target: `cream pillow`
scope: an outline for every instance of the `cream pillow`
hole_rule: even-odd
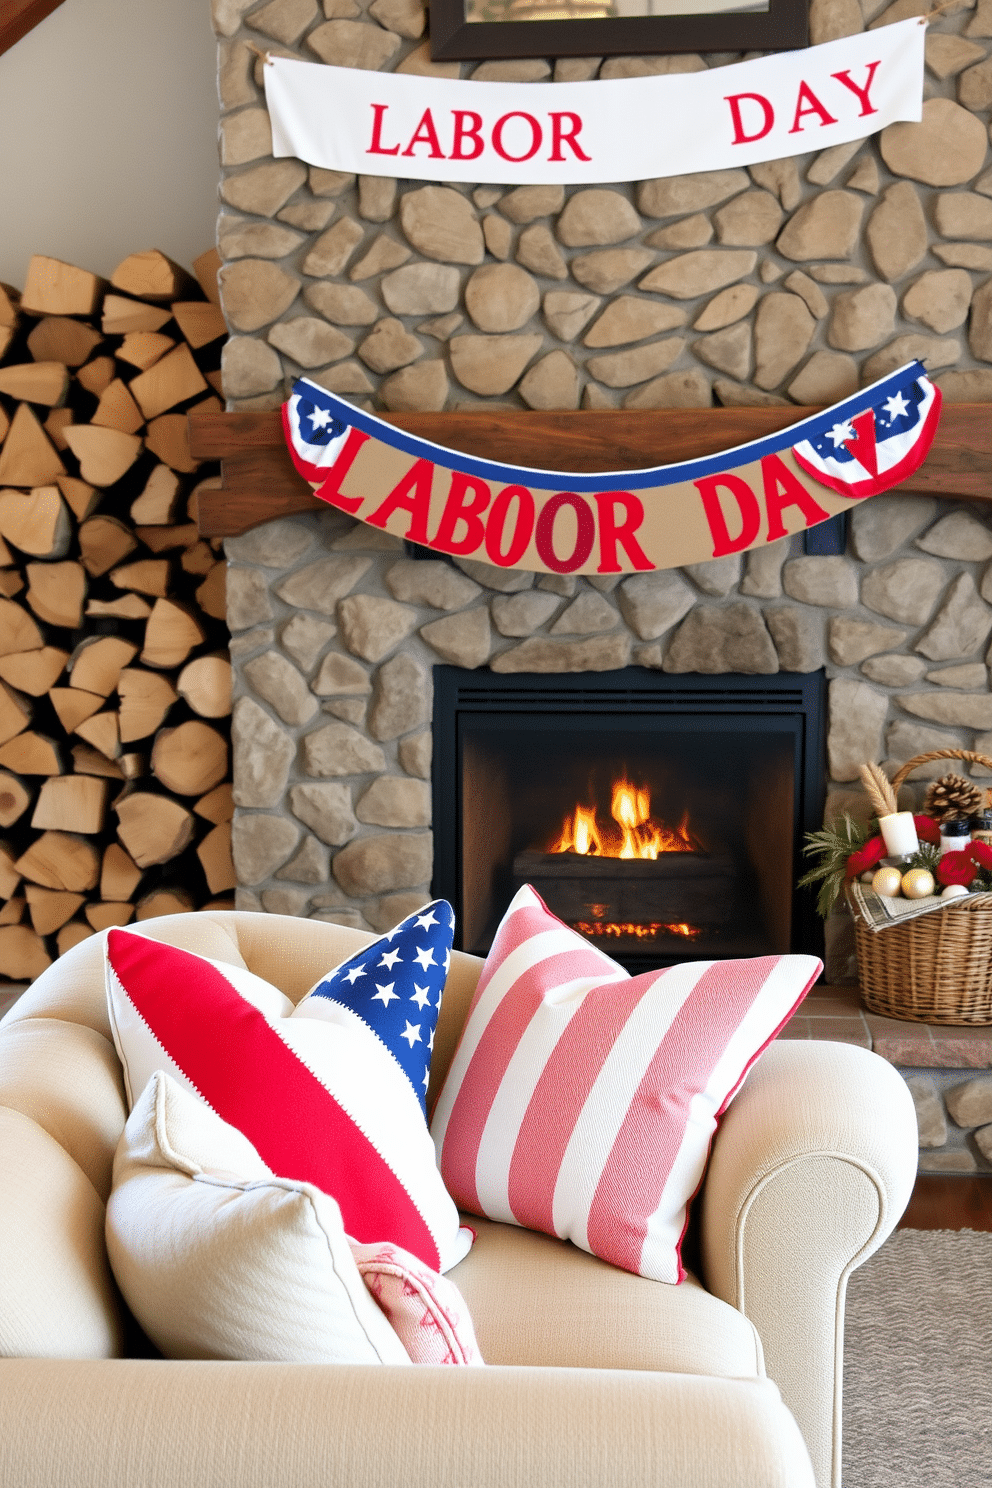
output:
[[[106,1227],[109,1259],[122,1294],[147,1335],[166,1357],[288,1361],[311,1363],[410,1364],[408,1353],[362,1281],[343,1228],[337,1203],[312,1185],[274,1177],[248,1139],[162,1070],[153,1075],[135,1104],[116,1153]]]

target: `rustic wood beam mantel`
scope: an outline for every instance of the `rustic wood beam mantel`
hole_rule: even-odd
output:
[[[63,3],[63,0],[0,0],[0,54],[5,52]]]
[[[593,410],[570,412],[486,411],[396,414],[384,420],[403,430],[457,450],[513,464],[581,473],[642,468],[720,452],[787,427],[819,411],[811,408],[775,407],[641,411]],[[222,461],[222,486],[199,493],[199,525],[204,537],[233,536],[257,524],[320,506],[307,483],[296,472],[285,444],[279,412],[192,413],[189,418],[192,458]],[[992,404],[951,404],[945,405],[935,442],[922,469],[899,490],[949,499],[992,501]]]

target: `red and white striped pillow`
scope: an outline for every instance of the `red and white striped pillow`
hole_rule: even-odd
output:
[[[689,963],[632,977],[623,968],[558,920],[529,885],[516,894],[495,936],[457,1051],[432,1117],[432,1130],[446,1187],[463,1210],[558,1236],[628,1271],[673,1284],[685,1278],[680,1251],[690,1201],[700,1185],[716,1124],[753,1062],[785,1023],[823,969],[818,959],[807,954]]]

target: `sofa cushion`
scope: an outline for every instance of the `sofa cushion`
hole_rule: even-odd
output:
[[[391,1242],[414,1254],[432,1270],[446,1270],[464,1255],[472,1237],[459,1229],[458,1215],[441,1179],[417,1091],[381,1039],[363,1021],[325,996],[308,996],[297,1009],[277,989],[245,969],[194,955],[127,930],[112,930],[107,936],[107,990],[111,1021],[131,1103],[156,1070],[163,1069],[208,1101],[215,1111],[247,1136],[269,1169],[283,1177],[315,1184],[338,1201],[347,1233],[361,1243]]]
[[[4,1024],[0,1034],[0,1105],[16,1109],[38,1122],[79,1165],[105,1203],[110,1191],[113,1157],[127,1114],[123,1091],[120,1062],[110,1040],[87,1026],[51,1017],[30,1017]]]
[[[109,1261],[126,1302],[149,1338],[167,1357],[283,1360],[314,1363],[408,1363],[406,1350],[359,1276],[335,1201],[311,1185],[274,1177],[246,1137],[218,1117],[204,1102],[161,1071],[153,1075],[131,1112],[115,1158],[113,1188],[107,1208],[106,1232]]]
[[[92,1359],[118,1356],[122,1345],[121,1311],[103,1240],[103,1203],[89,1179],[54,1137],[24,1113],[0,1106],[0,1171],[4,1177],[0,1215],[0,1356]]]
[[[700,1185],[717,1120],[759,1054],[789,1017],[823,968],[813,956],[789,955],[720,962],[695,962],[630,977],[625,969],[557,919],[529,885],[519,889],[496,932],[453,1063],[433,1115],[432,1128],[446,1185],[458,1204],[469,1212],[554,1234],[611,1263],[655,1280],[677,1282],[685,1276],[680,1254],[689,1202]]]
[[[706,1291],[690,1272],[681,1286],[664,1286],[615,1267],[553,1236],[473,1217],[478,1236],[470,1254],[449,1275],[469,1308],[480,1348],[488,1365],[569,1368],[628,1369],[748,1379],[765,1375],[762,1346],[754,1326],[739,1310]]]

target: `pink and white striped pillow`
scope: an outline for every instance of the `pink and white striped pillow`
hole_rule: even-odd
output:
[[[688,963],[631,977],[621,966],[558,920],[529,885],[518,891],[501,923],[479,982],[458,1049],[433,1114],[432,1130],[446,1187],[462,1210],[555,1235],[628,1271],[672,1284],[685,1278],[680,1252],[690,1201],[700,1186],[716,1124],[752,1064],[790,1016],[823,969],[818,959],[806,954]]]

